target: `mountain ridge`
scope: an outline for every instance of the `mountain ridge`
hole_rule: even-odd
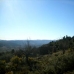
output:
[[[7,47],[13,47],[22,46],[26,46],[24,45],[28,42],[26,41],[29,41],[30,44],[36,46],[40,46],[44,44],[46,44],[54,40],[1,40],[0,41],[0,47],[6,46]]]

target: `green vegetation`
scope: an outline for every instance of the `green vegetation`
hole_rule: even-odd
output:
[[[32,47],[29,43],[28,41],[26,46],[24,47],[26,48],[21,48],[18,50],[12,49],[11,51],[1,52],[0,53],[0,74],[74,74],[74,37],[70,37],[66,36],[67,37],[63,37],[62,39],[52,42],[49,43],[41,46],[42,47],[35,48],[37,47]]]

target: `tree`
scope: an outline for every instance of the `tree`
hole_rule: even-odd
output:
[[[32,45],[31,47],[30,43],[28,39],[25,45],[25,51],[26,61],[29,66],[28,56],[29,57],[32,52]]]

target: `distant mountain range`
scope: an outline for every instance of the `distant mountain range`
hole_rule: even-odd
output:
[[[27,42],[27,40],[0,40],[0,47],[4,47],[2,46],[9,47],[14,47],[21,46],[25,46],[25,45]],[[29,40],[30,45],[37,46],[37,47],[42,45],[45,44],[49,43],[50,42],[54,40]]]

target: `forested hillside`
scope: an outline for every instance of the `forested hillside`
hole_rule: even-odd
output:
[[[17,50],[13,49],[10,51],[4,52],[0,52],[0,74],[74,74],[74,35],[73,37],[65,36],[63,38],[55,41],[53,41],[47,44],[45,44],[39,47],[31,46],[28,40],[26,46],[21,48],[21,47]]]
[[[73,37],[67,36],[62,37],[64,38],[54,41],[53,41],[47,44],[43,45],[40,47],[39,46],[40,54],[44,54],[42,55],[47,54],[53,54],[51,53],[56,52],[62,50],[64,55],[65,51],[65,50],[70,49],[72,51],[74,48],[74,35]]]

